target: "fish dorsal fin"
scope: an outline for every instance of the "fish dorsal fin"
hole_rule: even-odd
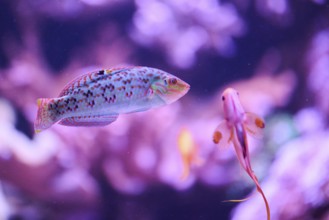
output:
[[[81,80],[86,76],[87,76],[87,74],[83,74],[83,75],[78,76],[68,83],[66,85],[60,93],[59,96],[60,97],[70,94],[73,89],[72,86],[73,85],[77,82]]]
[[[59,124],[67,126],[87,126],[85,127],[92,126],[104,126],[109,124],[113,122],[118,118],[118,114],[110,114],[112,115],[108,115],[88,116],[78,116],[65,118],[60,121]]]
[[[111,69],[103,69],[95,71],[89,72],[89,73],[78,76],[67,84],[66,85],[59,95],[59,97],[60,97],[71,94],[74,89],[75,91],[75,89],[83,86],[85,81],[91,81],[89,80],[95,81],[107,75],[114,75],[123,71],[127,70],[127,68],[113,68]],[[75,84],[80,81],[80,86]]]

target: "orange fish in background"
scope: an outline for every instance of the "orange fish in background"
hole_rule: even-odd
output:
[[[204,162],[203,161],[198,155],[198,147],[195,142],[193,138],[192,134],[188,129],[184,128],[182,128],[178,136],[177,145],[178,143],[178,149],[182,158],[183,166],[183,171],[181,177],[182,180],[186,179],[189,176],[192,165],[200,165]]]
[[[224,114],[224,119],[217,127],[213,135],[213,141],[221,147],[227,146],[233,144],[236,154],[241,165],[254,182],[256,185],[258,191],[262,196],[264,200],[266,208],[267,215],[267,219],[270,220],[270,208],[264,193],[263,192],[257,178],[253,172],[251,167],[249,151],[248,146],[248,135],[258,138],[262,137],[265,126],[264,120],[255,114],[251,113],[245,112],[240,102],[238,92],[232,88],[228,88],[222,93],[222,98]],[[240,200],[228,200],[233,202],[240,201],[244,201],[245,199]]]

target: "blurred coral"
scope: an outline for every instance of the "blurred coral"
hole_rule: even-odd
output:
[[[316,34],[312,40],[310,47],[310,52],[307,58],[307,63],[309,71],[308,82],[310,89],[315,95],[315,101],[317,105],[323,112],[327,116],[329,112],[329,101],[327,97],[329,90],[328,79],[329,81],[329,71],[328,73],[329,65],[329,28]]]
[[[243,21],[239,17],[233,5],[229,3],[220,3],[214,0],[208,0],[193,2],[186,0],[179,1],[143,0],[136,0],[137,7],[137,11],[134,17],[134,25],[132,29],[131,37],[137,41],[145,45],[160,45],[165,51],[169,57],[170,62],[180,67],[185,68],[189,67],[196,62],[196,53],[200,50],[206,48],[213,48],[223,55],[232,56],[235,52],[235,46],[232,38],[243,35],[244,27]]]

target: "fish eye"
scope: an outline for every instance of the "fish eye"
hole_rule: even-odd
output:
[[[167,85],[168,84],[166,78],[164,81],[165,85]]]
[[[222,96],[222,101],[225,101],[225,96]]]
[[[177,79],[175,78],[171,78],[170,80],[169,78],[169,83],[175,85],[177,83]]]

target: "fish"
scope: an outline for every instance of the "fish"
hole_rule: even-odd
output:
[[[233,145],[235,149],[236,154],[240,164],[254,182],[256,186],[257,190],[261,195],[264,201],[266,209],[267,216],[267,220],[270,220],[270,208],[268,202],[256,176],[253,171],[251,166],[250,159],[248,140],[249,136],[259,139],[262,138],[265,127],[265,123],[263,119],[254,113],[246,112],[245,111],[241,103],[239,97],[239,93],[235,89],[231,88],[226,88],[221,96],[224,115],[224,120],[219,123],[215,130],[213,134],[213,142],[221,147],[225,147]],[[247,199],[242,199],[240,200],[229,200],[227,201],[238,202],[246,200]]]
[[[183,127],[180,131],[178,135],[177,142],[178,149],[183,163],[183,170],[181,176],[181,180],[184,180],[189,176],[192,165],[200,165],[204,162],[198,155],[198,147],[193,138],[192,134],[187,128]]]
[[[185,95],[190,90],[190,85],[177,77],[159,69],[149,67],[137,66],[132,67],[126,67],[107,69],[102,69],[79,76],[65,86],[57,98],[41,98],[37,99],[37,107],[38,105],[37,116],[34,125],[35,132],[38,133],[50,127],[57,122],[62,125],[67,126],[104,126],[110,124],[116,120],[120,114],[124,114],[145,111],[152,108],[167,105],[176,101]]]

